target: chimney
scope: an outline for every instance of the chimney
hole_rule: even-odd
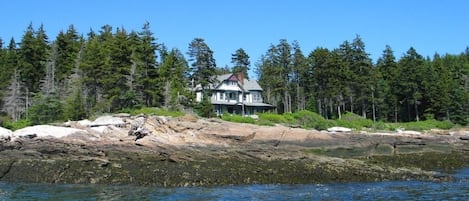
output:
[[[238,72],[237,75],[238,80],[241,82],[241,85],[244,85],[244,73],[242,72]]]

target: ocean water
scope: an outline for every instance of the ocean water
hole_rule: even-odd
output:
[[[245,185],[210,187],[161,188],[157,187],[125,185],[64,185],[42,184],[0,183],[0,200],[52,200],[56,201],[63,200],[88,200],[92,201],[97,200],[189,200],[193,201],[218,200],[319,200],[439,200],[469,200],[469,167],[454,174],[456,180],[449,182],[392,181],[382,182],[317,184],[297,185],[270,184],[264,185]]]

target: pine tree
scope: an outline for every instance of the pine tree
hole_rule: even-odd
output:
[[[351,44],[351,50],[352,62],[350,63],[350,67],[352,74],[350,85],[351,85],[353,92],[357,97],[357,101],[360,103],[359,107],[362,115],[365,119],[367,116],[367,111],[370,104],[371,94],[372,91],[371,88],[374,82],[372,74],[372,64],[368,54],[365,50],[365,45],[361,38],[357,35]]]
[[[177,109],[180,104],[180,97],[184,96],[188,96],[186,88],[186,83],[188,83],[188,77],[187,73],[189,68],[187,63],[184,57],[181,52],[177,49],[172,49],[164,58],[161,65],[158,69],[161,80],[161,85],[165,88],[163,93],[164,101],[164,107],[171,109]]]
[[[420,76],[425,74],[424,64],[424,60],[422,56],[417,53],[415,49],[412,46],[404,55],[399,61],[398,65],[400,70],[399,71],[399,78],[401,79],[399,83],[400,93],[400,103],[405,104],[407,108],[405,108],[407,116],[406,120],[409,121],[414,120],[419,121],[422,109],[420,106],[422,100],[423,94],[423,89],[422,82],[423,78]]]
[[[213,52],[205,42],[203,38],[195,38],[189,45],[189,49],[188,53],[189,57],[189,61],[191,62],[191,69],[192,74],[191,75],[195,82],[200,84],[203,90],[208,89],[208,86],[214,82],[214,78],[216,70],[216,63],[213,57]]]
[[[135,82],[135,89],[141,98],[144,105],[149,106],[155,106],[157,103],[159,98],[158,95],[161,90],[157,86],[157,60],[156,52],[160,46],[156,43],[156,39],[150,29],[150,25],[147,21],[141,30],[138,34],[138,39],[135,50],[134,49],[135,74],[134,78]]]
[[[231,62],[234,66],[232,72],[235,73],[235,74],[240,72],[243,73],[245,78],[249,79],[249,75],[248,74],[250,63],[249,59],[249,55],[247,54],[243,48],[238,48],[234,54],[232,54],[231,61]]]
[[[398,86],[399,86],[399,80],[398,69],[395,56],[391,47],[387,45],[383,51],[382,57],[378,59],[377,66],[378,70],[381,75],[382,80],[379,81],[378,92],[379,90],[378,97],[384,99],[385,105],[379,108],[385,113],[385,118],[397,122],[399,118],[399,113],[400,107],[398,94],[400,90]]]
[[[77,32],[74,26],[71,24],[66,32],[60,31],[54,43],[55,51],[56,56],[54,61],[55,69],[55,81],[59,87],[58,92],[61,94],[65,94],[69,86],[67,81],[72,74],[75,67],[78,59],[78,55],[82,45],[81,44],[80,37]]]
[[[298,42],[299,41],[294,41],[292,45],[293,46],[292,69],[293,70],[292,75],[292,85],[291,87],[295,93],[293,104],[294,104],[293,110],[296,111],[305,110],[306,106],[305,86],[309,79],[307,66],[307,62],[306,58],[303,53]]]
[[[101,50],[102,48],[99,38],[92,30],[88,35],[88,39],[85,44],[83,50],[81,61],[79,67],[83,75],[82,79],[82,83],[85,90],[84,92],[85,96],[85,108],[88,114],[93,113],[95,109],[104,112],[102,107],[97,107],[97,104],[102,101],[103,85],[101,80],[105,74],[106,57],[105,52]]]

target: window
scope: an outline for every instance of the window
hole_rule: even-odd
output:
[[[262,102],[262,98],[260,94],[258,93],[254,93],[252,94],[253,96],[253,102]]]
[[[238,84],[234,81],[232,81],[231,84],[232,86],[236,86]]]

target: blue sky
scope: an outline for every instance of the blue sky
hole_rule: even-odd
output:
[[[55,38],[58,32],[67,29],[70,24],[74,25],[79,33],[86,35],[91,28],[97,32],[103,25],[108,24],[115,28],[123,27],[129,30],[140,31],[145,21],[150,22],[151,28],[160,43],[164,43],[169,48],[175,47],[187,53],[189,42],[196,37],[203,38],[213,51],[218,66],[231,66],[231,55],[237,48],[243,48],[251,58],[251,69],[255,69],[255,64],[267,50],[271,44],[278,44],[280,39],[287,39],[290,43],[297,39],[306,55],[317,47],[336,48],[345,40],[353,40],[357,34],[361,36],[371,57],[375,61],[380,57],[386,45],[390,45],[395,52],[395,57],[400,58],[412,45],[422,56],[433,56],[434,52],[456,54],[465,50],[469,43],[469,1],[463,0],[326,0],[319,1],[309,0],[192,0],[78,0],[0,0],[0,37],[7,43],[12,36],[19,42],[30,21],[36,29],[42,23],[51,41]]]

